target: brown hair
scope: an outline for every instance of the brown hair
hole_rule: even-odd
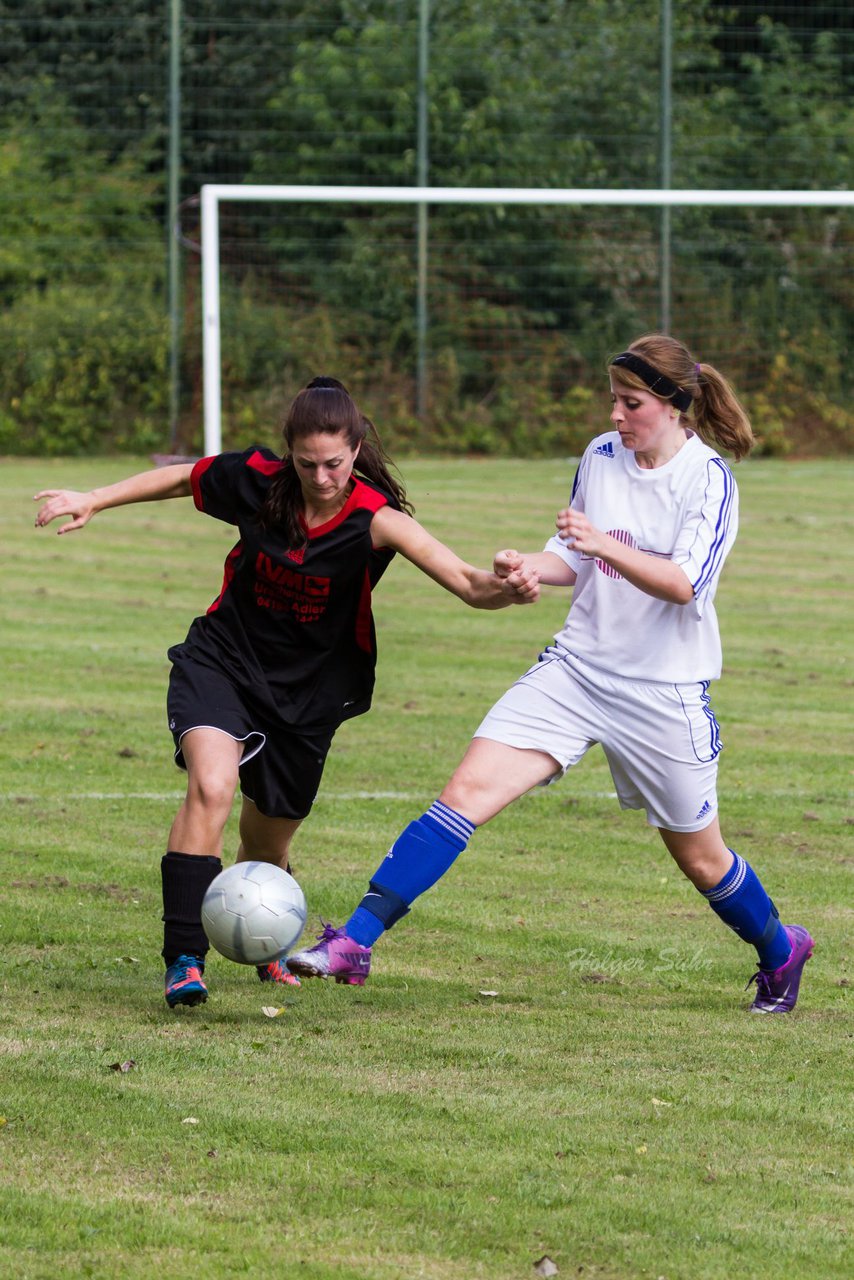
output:
[[[295,441],[313,434],[344,434],[351,449],[360,446],[355,468],[359,473],[390,495],[395,506],[407,512],[412,510],[403,485],[390,472],[390,464],[373,424],[360,410],[344,385],[332,377],[321,376],[313,379],[293,400],[281,430],[287,450],[281,472],[274,479],[258,517],[263,527],[284,532],[289,548],[305,545],[305,534],[299,518],[303,510],[302,489],[291,458]]]
[[[668,335],[648,333],[632,342],[627,350],[640,356],[650,365],[674,384],[679,391],[689,392],[692,400],[693,417],[689,423],[705,441],[732,453],[736,461],[748,455],[755,441],[749,418],[727,379],[713,365],[695,362],[694,357],[682,342]],[[638,375],[624,367],[611,365],[620,384],[651,390]],[[684,411],[681,416],[688,423],[688,415]],[[671,400],[673,396],[659,396]]]

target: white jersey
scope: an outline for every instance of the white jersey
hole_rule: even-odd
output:
[[[732,472],[720,456],[692,432],[678,453],[662,467],[643,470],[614,430],[594,439],[584,453],[572,488],[571,507],[584,512],[593,525],[629,546],[680,564],[694,588],[694,599],[686,606],[660,600],[637,589],[605,562],[578,553],[554,535],[544,548],[569,564],[577,574],[571,608],[562,630],[554,637],[559,645],[592,665],[635,680],[672,683],[708,680],[720,677],[722,659],[718,624],[713,602],[721,569],[738,532],[738,495]]]

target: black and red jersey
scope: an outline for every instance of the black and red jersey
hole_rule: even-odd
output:
[[[238,527],[240,537],[226,559],[222,590],[205,615],[194,620],[179,654],[223,671],[266,718],[302,727],[335,725],[369,709],[374,684],[377,649],[371,602],[371,591],[392,559],[393,551],[372,549],[370,526],[374,513],[386,504],[397,505],[391,495],[354,474],[353,487],[342,510],[322,526],[306,529],[306,546],[290,550],[281,535],[262,527],[257,517],[283,461],[266,448],[254,447],[242,453],[227,453],[201,459],[191,472],[192,490],[197,509]]]

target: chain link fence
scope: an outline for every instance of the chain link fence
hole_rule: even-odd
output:
[[[4,198],[0,211],[0,450],[60,452],[112,448],[195,452],[201,444],[201,357],[197,195],[204,182],[389,185],[847,190],[854,123],[854,12],[847,0],[812,4],[641,3],[637,0],[429,0],[278,2],[57,0],[0,1]],[[336,373],[353,388],[392,444],[492,452],[567,452],[602,422],[603,367],[608,355],[642,331],[665,326],[730,375],[747,400],[768,452],[851,448],[852,218],[851,209],[683,209],[430,208],[426,231],[411,208],[301,206],[224,206],[222,228],[225,444],[269,437],[295,389],[317,371]],[[418,314],[418,261],[426,249],[426,313]]]

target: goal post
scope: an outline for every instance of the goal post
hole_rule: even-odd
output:
[[[205,184],[200,192],[202,257],[204,451],[208,455],[220,453],[222,445],[219,221],[221,202],[274,202],[402,204],[421,206],[457,204],[505,206],[514,205],[560,206],[703,207],[849,208],[854,206],[854,192],[847,190],[656,189],[568,188],[474,188],[403,186]]]

